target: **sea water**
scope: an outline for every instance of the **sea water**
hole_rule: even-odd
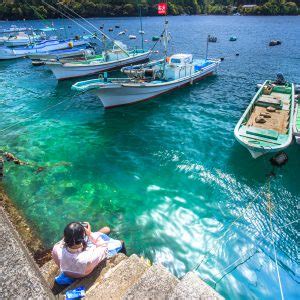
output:
[[[70,89],[72,84],[80,79],[58,82],[46,67],[33,67],[28,59],[0,62],[0,130],[15,125],[1,133],[0,146],[33,166],[18,166],[6,163],[4,185],[7,192],[42,238],[48,248],[62,236],[64,226],[70,221],[89,221],[94,229],[107,225],[113,229],[113,237],[125,240],[129,254],[136,253],[163,264],[177,276],[181,276],[203,261],[198,267],[199,275],[224,296],[231,299],[278,299],[280,295],[273,252],[267,201],[267,174],[271,171],[270,154],[254,160],[248,151],[235,140],[233,132],[235,125],[254,95],[256,84],[275,77],[281,71],[290,82],[300,82],[300,18],[296,17],[181,16],[169,18],[171,35],[170,52],[192,53],[196,57],[205,57],[207,34],[218,36],[218,43],[209,43],[208,57],[224,58],[217,75],[206,79],[196,84],[146,102],[105,111],[98,98],[88,93],[79,95]],[[299,260],[297,256],[297,223],[285,226],[299,217],[300,177],[300,147],[293,143],[286,151],[290,160],[271,181],[271,209],[275,243],[285,299],[296,299],[299,289]],[[118,18],[114,19],[89,19],[96,27],[105,24],[105,30],[119,24],[121,29],[115,29],[112,36],[132,46],[141,44],[138,18]],[[163,31],[163,17],[144,18],[145,48],[152,47],[151,37]],[[70,21],[54,20],[56,27],[65,26],[67,35],[83,34],[82,30]],[[128,28],[128,34],[137,34],[137,40],[130,42],[127,36],[118,37],[117,32]],[[282,40],[282,45],[274,47],[267,46],[271,39]],[[6,28],[13,24],[21,26],[23,22],[1,22],[0,26]],[[40,27],[46,24],[40,21],[29,21],[26,25]],[[230,35],[238,36],[236,42],[229,42]],[[47,167],[38,173],[38,166]]]

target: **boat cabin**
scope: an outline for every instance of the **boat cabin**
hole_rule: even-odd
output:
[[[185,66],[187,64],[191,64],[193,60],[193,58],[192,54],[175,54],[168,58],[168,63],[171,65],[181,66]]]

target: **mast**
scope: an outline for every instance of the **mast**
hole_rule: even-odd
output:
[[[142,40],[141,39],[142,50],[144,50],[144,36],[143,29],[142,16],[142,12],[141,3],[138,3],[138,0],[137,3],[137,4],[139,8],[139,12],[140,24],[140,32]]]
[[[207,61],[208,55],[208,48],[210,36],[209,34],[207,38],[206,50],[205,61]]]

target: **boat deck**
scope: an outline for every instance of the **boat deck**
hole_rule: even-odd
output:
[[[288,132],[289,121],[290,113],[290,94],[275,93],[275,92],[270,95],[263,95],[258,98],[257,103],[254,108],[247,122],[246,126],[248,127],[252,126],[263,129],[276,131],[280,134],[287,134]],[[266,122],[262,123],[256,122],[256,118],[260,117],[266,113],[271,116],[268,118],[264,118]],[[276,108],[276,112],[268,112],[267,109],[268,105]]]

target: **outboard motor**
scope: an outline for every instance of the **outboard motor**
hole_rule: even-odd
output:
[[[282,73],[278,73],[277,76],[277,78],[275,82],[274,83],[278,85],[285,85],[286,83],[286,81]]]

